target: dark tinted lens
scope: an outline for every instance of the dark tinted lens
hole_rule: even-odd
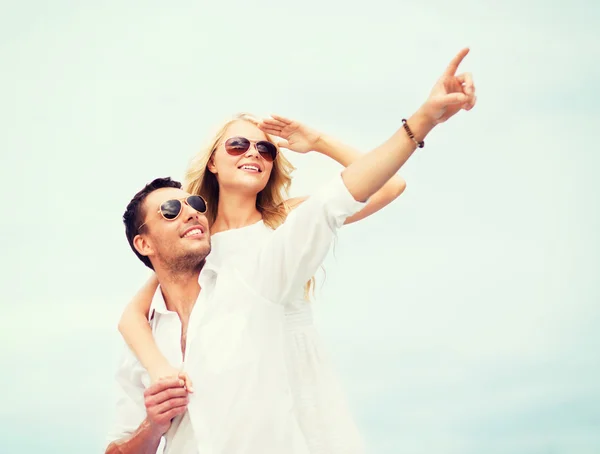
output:
[[[205,213],[207,208],[204,199],[199,196],[191,196],[187,198],[187,202],[192,208],[201,213]]]
[[[270,142],[266,141],[257,142],[256,147],[258,151],[264,159],[272,161],[276,158],[277,154],[277,149],[275,145]]]
[[[178,200],[168,200],[162,204],[160,208],[162,213],[163,217],[169,220],[175,219],[179,214],[181,210],[181,202]]]
[[[228,139],[225,143],[225,147],[226,151],[230,154],[236,155],[240,155],[248,150],[250,146],[250,143],[248,139],[241,137],[235,137]]]

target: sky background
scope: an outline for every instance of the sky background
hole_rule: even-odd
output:
[[[56,0],[4,2],[0,11],[0,181],[5,209],[0,226],[1,274],[0,451],[6,454],[103,453],[114,402],[114,374],[123,344],[115,327],[122,309],[149,274],[128,247],[120,217],[133,194],[152,178],[169,175],[181,179],[189,161],[223,119],[238,111],[290,116],[367,152],[385,140],[418,108],[451,58],[465,45],[472,50],[460,69],[474,73],[479,105],[436,129],[401,171],[409,187],[397,201],[373,217],[342,229],[334,252],[325,262],[327,277],[315,303],[319,326],[345,387],[356,418],[373,454],[600,454],[600,185],[598,181],[600,105],[600,3],[594,0],[562,2],[523,1],[403,2],[397,0],[360,2],[322,0],[286,1],[145,2]],[[297,167],[291,195],[311,193],[341,168],[324,156],[286,153]]]

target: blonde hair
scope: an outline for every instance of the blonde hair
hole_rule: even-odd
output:
[[[245,121],[258,126],[260,121],[249,113],[241,113],[235,115],[221,126],[207,146],[196,155],[191,161],[185,176],[184,188],[188,193],[200,195],[207,201],[207,210],[206,215],[210,225],[214,223],[218,213],[219,191],[219,185],[216,175],[208,170],[208,165],[217,147],[222,140],[228,127],[234,123],[241,121]],[[291,174],[295,169],[292,164],[282,153],[278,153],[277,157],[273,162],[273,167],[268,181],[264,189],[258,193],[256,200],[256,208],[261,214],[264,223],[272,229],[278,228],[285,220],[290,211],[290,207],[286,203],[292,178]],[[313,293],[315,280],[313,276],[305,288],[305,297],[309,298],[312,289]],[[269,134],[265,133],[267,140],[277,146],[277,144]]]

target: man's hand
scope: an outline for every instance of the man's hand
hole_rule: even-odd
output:
[[[127,437],[113,441],[107,448],[104,454],[130,454],[155,453],[159,446],[161,437],[167,432],[171,425],[172,419],[186,411],[188,402],[188,393],[185,388],[185,382],[180,378],[172,377],[166,379],[162,379],[145,390],[144,395],[147,416],[134,433]]]
[[[167,432],[171,424],[172,419],[186,411],[189,400],[188,396],[188,392],[185,387],[185,381],[177,377],[162,379],[148,387],[144,393],[144,397],[147,414],[147,420],[150,425],[151,429],[154,433],[162,435]]]

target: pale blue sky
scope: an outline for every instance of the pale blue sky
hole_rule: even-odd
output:
[[[113,405],[113,375],[122,344],[115,326],[122,308],[148,274],[128,248],[120,219],[125,205],[142,184],[158,176],[182,177],[188,162],[219,122],[235,112],[280,113],[319,128],[367,152],[384,140],[419,106],[451,57],[464,45],[472,47],[463,69],[473,72],[478,89],[479,106],[437,129],[401,172],[409,184],[405,195],[378,215],[343,229],[333,255],[326,260],[327,277],[315,303],[320,329],[336,364],[359,423],[374,454],[588,454],[600,452],[600,284],[600,185],[597,180],[600,109],[600,3],[578,0],[554,6],[547,2],[404,2],[375,0],[354,5],[339,1],[282,2],[259,0],[253,6],[239,2],[81,2],[58,0],[53,2],[23,1],[3,6],[0,16],[1,181],[6,211],[1,224],[3,327],[0,331],[3,396],[0,411],[0,452],[9,454],[102,452]],[[288,155],[297,167],[292,195],[309,193],[340,169],[321,155]]]

